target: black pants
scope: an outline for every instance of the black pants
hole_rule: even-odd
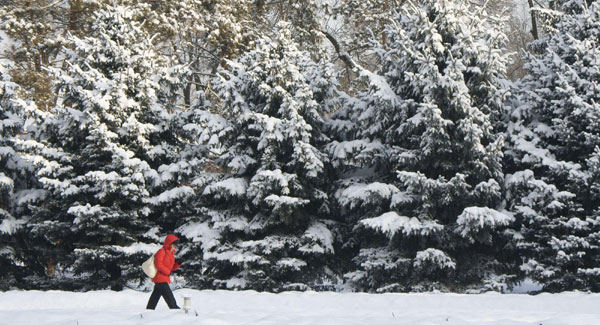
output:
[[[177,305],[175,298],[170,288],[168,283],[156,283],[154,287],[153,291],[149,299],[146,309],[154,310],[161,296],[162,296],[170,309],[181,309]]]

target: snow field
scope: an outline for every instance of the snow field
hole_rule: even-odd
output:
[[[370,325],[389,324],[534,324],[553,325],[562,324],[593,325],[600,324],[600,294],[590,294],[578,292],[555,294],[528,295],[491,293],[475,295],[431,293],[391,294],[288,292],[278,294],[249,291],[221,291],[181,289],[174,292],[179,305],[183,307],[183,296],[191,297],[193,311],[189,315],[180,310],[168,310],[162,299],[155,311],[148,311],[144,309],[150,293],[129,290],[121,292],[99,291],[82,293],[51,291],[12,291],[0,293],[0,324],[60,324],[64,325],[105,324],[154,324],[158,325],[173,324],[225,325],[234,324],[300,324],[304,325],[323,324],[339,325],[366,324]]]

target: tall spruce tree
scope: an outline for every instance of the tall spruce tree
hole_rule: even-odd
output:
[[[254,48],[219,70],[219,78],[214,81],[214,86],[223,100],[221,110],[224,119],[214,124],[214,167],[199,175],[195,183],[199,189],[204,206],[200,214],[181,226],[181,232],[203,251],[206,286],[266,290],[278,290],[323,284],[331,276],[334,236],[331,229],[332,221],[328,219],[329,206],[328,197],[323,189],[328,180],[328,159],[319,149],[327,140],[322,130],[322,117],[328,109],[328,99],[335,84],[330,66],[312,61],[308,53],[299,49],[292,40],[288,23],[279,23],[273,38],[265,37],[257,40]]]
[[[82,38],[71,36],[65,41],[72,50],[66,52],[68,69],[57,72],[57,84],[60,100],[51,117],[44,121],[41,141],[53,150],[42,155],[49,162],[38,171],[40,181],[49,193],[43,204],[38,206],[33,220],[27,227],[35,241],[32,248],[56,263],[56,279],[49,279],[51,285],[63,279],[75,288],[103,288],[110,285],[113,289],[121,289],[126,282],[142,278],[138,265],[146,253],[153,253],[157,246],[145,244],[157,240],[158,229],[149,217],[151,213],[150,195],[159,175],[155,168],[170,154],[166,129],[169,105],[161,84],[169,80],[162,71],[169,61],[153,50],[151,39],[131,17],[133,13],[125,7],[105,6],[96,13],[96,19],[88,35]]]
[[[12,82],[7,69],[2,65],[0,69],[0,180],[1,186],[0,231],[2,270],[5,275],[0,283],[1,288],[30,288],[35,287],[31,280],[37,278],[40,274],[45,275],[53,272],[54,263],[45,258],[45,252],[28,249],[34,240],[29,236],[28,225],[33,219],[36,209],[47,197],[47,191],[41,188],[38,178],[37,171],[48,163],[39,153],[45,152],[52,155],[52,151],[36,140],[39,133],[39,125],[49,114],[39,109],[33,100],[25,100],[21,98],[25,93],[16,83]]]
[[[16,92],[19,86],[12,82],[4,65],[0,65],[0,266],[0,270],[4,275],[0,281],[0,290],[5,290],[17,286],[24,276],[28,273],[24,266],[25,253],[22,248],[23,226],[27,220],[19,207],[27,198],[27,191],[32,174],[28,168],[33,166],[24,162],[23,154],[18,148],[18,142],[24,141],[20,138],[24,133],[25,111],[17,102]]]
[[[329,126],[345,135],[344,141],[329,145],[329,150],[340,164],[349,161],[350,166],[335,197],[350,221],[356,221],[355,232],[348,244],[360,249],[354,260],[357,270],[345,276],[361,290],[394,291],[428,290],[434,288],[460,289],[470,285],[493,287],[508,279],[505,273],[511,273],[503,252],[510,239],[504,230],[514,219],[501,211],[503,175],[501,165],[503,139],[499,134],[506,83],[503,76],[507,61],[501,47],[505,37],[483,10],[474,11],[465,1],[418,1],[394,9],[394,19],[385,27],[386,42],[375,44],[374,53],[378,60],[376,73],[362,70],[361,74],[368,85],[366,90],[345,100],[347,106],[338,112]]]
[[[600,77],[600,6],[598,2],[578,1],[556,1],[554,5],[561,14],[557,17],[552,34],[539,42],[540,52],[527,58],[526,68],[530,73],[518,85],[510,129],[510,147],[507,153],[507,167],[511,175],[507,179],[507,186],[510,196],[508,208],[515,212],[520,225],[523,238],[519,245],[524,259],[521,267],[525,275],[544,285],[542,290],[555,291],[578,289],[600,290],[597,284],[600,275],[598,255],[600,223],[598,217],[599,202],[597,194],[598,183],[597,170],[598,148],[600,144],[600,89],[597,84]]]

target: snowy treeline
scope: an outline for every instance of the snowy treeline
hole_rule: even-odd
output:
[[[23,3],[1,3],[0,108],[0,288],[56,288],[76,290],[139,287],[145,279],[139,265],[156,250],[167,232],[183,237],[177,256],[185,263],[177,275],[181,287],[268,290],[350,290],[379,292],[500,290],[529,278],[541,284],[545,291],[600,289],[600,2],[581,0],[551,1],[540,14],[543,34],[522,53],[507,53],[504,20],[472,1],[428,0],[396,1],[328,1],[188,0],[166,1],[43,0]],[[507,78],[512,55],[524,57],[526,77],[514,81]]]

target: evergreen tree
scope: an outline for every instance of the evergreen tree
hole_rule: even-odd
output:
[[[43,253],[28,249],[32,239],[29,235],[27,227],[35,211],[35,206],[43,203],[47,196],[47,192],[42,189],[38,181],[37,172],[47,161],[40,156],[40,152],[47,152],[47,148],[36,140],[39,122],[48,117],[48,113],[39,110],[33,101],[20,99],[23,93],[18,85],[12,82],[8,70],[2,65],[0,69],[0,133],[0,221],[0,231],[2,270],[5,275],[0,283],[0,287],[5,289],[9,287],[27,288],[29,284],[29,278],[38,274],[52,273],[54,263],[45,263]]]
[[[0,282],[0,289],[5,290],[18,284],[17,275],[26,273],[22,266],[23,254],[22,247],[19,238],[26,220],[21,218],[17,210],[17,202],[22,201],[17,197],[22,195],[21,191],[27,184],[27,171],[21,164],[21,154],[15,150],[15,143],[23,132],[24,117],[23,110],[17,109],[15,93],[18,87],[10,79],[4,66],[0,66],[0,198],[0,271],[5,275]]]
[[[53,150],[41,154],[49,162],[38,171],[40,181],[49,193],[43,204],[38,206],[33,221],[28,224],[28,230],[35,241],[33,249],[56,261],[57,269],[56,279],[50,279],[51,285],[65,278],[73,287],[103,288],[109,285],[114,289],[121,289],[126,282],[143,278],[138,266],[147,253],[153,253],[158,247],[143,243],[157,240],[158,229],[151,219],[150,192],[158,182],[156,169],[170,153],[168,125],[170,103],[166,99],[162,84],[168,81],[163,72],[169,61],[154,52],[150,38],[132,18],[132,11],[125,7],[106,6],[97,12],[96,19],[88,36],[81,38],[71,35],[66,41],[73,50],[67,51],[68,71],[57,71],[57,84],[60,100],[51,117],[44,121],[41,141]]]
[[[381,291],[427,290],[431,288],[460,288],[471,284],[496,286],[498,281],[508,281],[505,272],[510,273],[506,257],[502,254],[509,239],[503,230],[514,219],[501,211],[503,173],[501,164],[503,139],[499,134],[506,83],[503,76],[507,60],[500,50],[505,36],[492,24],[493,20],[482,10],[474,12],[464,1],[422,1],[395,8],[394,20],[385,27],[387,42],[374,45],[378,69],[375,74],[362,69],[361,74],[368,85],[366,90],[345,100],[347,106],[333,117],[339,120],[330,123],[332,129],[345,131],[345,141],[330,145],[328,150],[338,157],[341,152],[351,152],[350,167],[337,192],[337,201],[346,212],[350,221],[358,220],[353,237],[349,243],[361,249],[355,259],[358,269],[345,275],[362,290],[374,289]]]
[[[600,290],[596,284],[599,274],[597,253],[599,228],[597,190],[597,149],[600,144],[600,91],[598,87],[600,54],[600,5],[596,2],[589,4],[585,1],[556,1],[554,5],[562,13],[555,22],[553,34],[540,41],[542,51],[536,55],[529,55],[526,68],[530,73],[518,85],[510,129],[510,147],[507,153],[507,167],[511,175],[507,179],[507,188],[510,194],[509,208],[516,213],[523,236],[520,246],[524,261],[521,267],[525,275],[544,285],[544,290],[555,291],[578,289]]]
[[[214,166],[196,179],[204,205],[201,214],[182,225],[181,232],[197,244],[195,249],[202,249],[207,286],[234,288],[252,288],[260,290],[276,290],[322,284],[331,275],[334,236],[331,230],[332,221],[327,219],[329,211],[328,196],[323,189],[328,181],[328,159],[318,148],[327,140],[322,130],[322,116],[328,109],[328,99],[335,84],[330,66],[312,61],[308,53],[299,49],[291,39],[289,24],[279,23],[274,38],[264,37],[258,40],[254,49],[244,54],[239,60],[229,61],[227,67],[219,70],[219,78],[213,82],[223,101],[221,110],[225,119],[215,122],[213,146],[216,154]]]

